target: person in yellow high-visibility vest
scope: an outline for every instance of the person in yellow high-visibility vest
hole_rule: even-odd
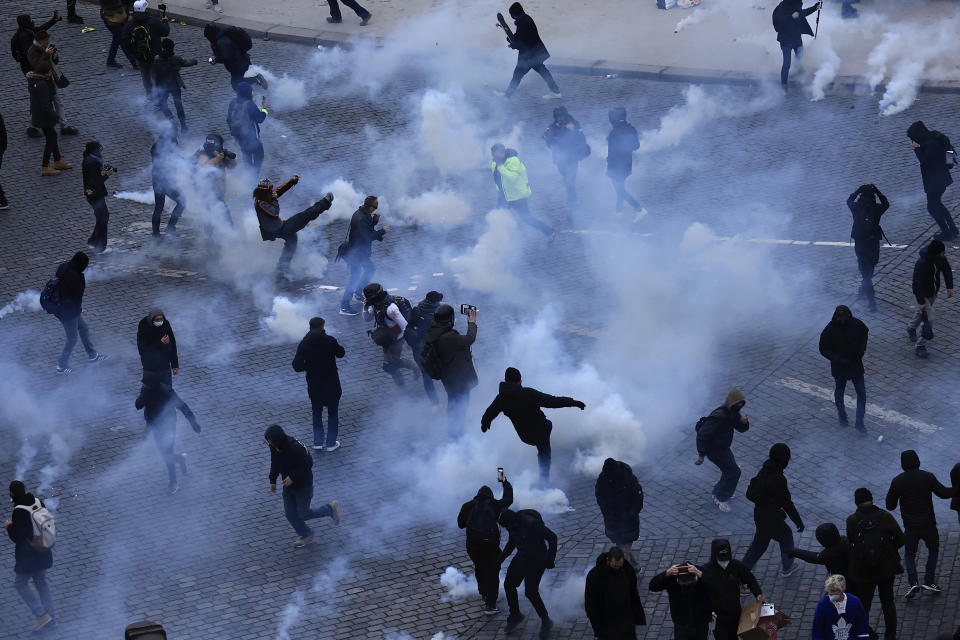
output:
[[[555,230],[548,224],[531,215],[527,201],[532,193],[528,183],[526,167],[519,159],[515,150],[506,148],[498,142],[491,147],[492,156],[491,171],[499,193],[498,206],[508,208],[519,222],[532,226],[546,235],[552,240],[556,234]]]

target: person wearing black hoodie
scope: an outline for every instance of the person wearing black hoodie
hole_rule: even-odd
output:
[[[84,194],[95,215],[95,225],[92,233],[86,243],[98,253],[105,251],[107,244],[109,213],[106,202],[108,192],[105,185],[106,180],[115,172],[114,168],[103,161],[103,146],[97,141],[91,141],[86,144],[83,154],[82,171]]]
[[[58,280],[60,304],[58,309],[54,314],[64,328],[66,340],[58,362],[57,374],[69,374],[72,370],[69,365],[69,359],[77,341],[78,333],[88,356],[88,362],[95,363],[105,360],[107,356],[98,353],[90,339],[88,327],[82,315],[82,301],[85,290],[85,277],[83,273],[89,263],[89,258],[84,252],[77,252],[70,260],[59,265],[56,274]]]
[[[513,487],[504,476],[502,499],[495,499],[491,488],[485,485],[480,488],[473,499],[463,504],[457,518],[458,528],[466,530],[466,550],[474,566],[478,591],[484,602],[484,614],[492,615],[498,612],[500,555],[502,551],[500,547],[500,530],[498,524],[500,514],[513,503]]]
[[[607,458],[595,484],[595,496],[604,520],[605,534],[611,542],[631,556],[631,564],[638,566],[632,555],[632,545],[639,537],[639,515],[643,507],[644,496],[642,487],[629,464],[611,458]]]
[[[897,575],[904,573],[898,550],[905,545],[905,536],[895,518],[888,512],[874,505],[872,492],[865,488],[858,488],[853,495],[857,510],[846,519],[846,535],[851,545],[851,560],[848,579],[854,584],[856,589],[853,593],[860,599],[869,617],[875,593],[879,595],[885,626],[885,640],[896,640],[897,628],[897,615],[892,586]]]
[[[922,121],[916,121],[907,128],[907,135],[919,161],[923,186],[927,199],[927,210],[940,228],[940,233],[935,237],[940,240],[953,240],[960,237],[960,233],[949,211],[942,203],[942,197],[947,187],[954,183],[946,161],[946,154],[953,149],[948,138],[941,133],[929,130]]]
[[[157,106],[166,118],[172,120],[173,116],[167,104],[168,98],[172,97],[179,121],[182,135],[187,131],[185,113],[182,101],[182,89],[186,87],[179,72],[183,68],[198,65],[197,59],[186,59],[175,54],[175,42],[168,38],[164,38],[161,47],[161,52],[154,62],[152,71],[155,88],[155,97]]]
[[[243,160],[245,164],[253,169],[255,174],[259,174],[261,168],[264,161],[264,150],[261,138],[260,124],[264,122],[269,113],[266,97],[261,98],[261,107],[257,107],[253,100],[252,86],[248,82],[240,81],[235,88],[236,97],[228,104],[227,121],[231,134],[238,144],[243,155]]]
[[[791,455],[790,448],[784,443],[776,443],[771,447],[768,458],[763,464],[757,475],[751,480],[745,496],[754,503],[754,518],[756,529],[753,539],[743,559],[743,564],[751,570],[766,550],[771,540],[775,540],[779,543],[782,565],[782,576],[787,577],[795,571],[794,561],[790,554],[794,547],[793,536],[785,521],[788,515],[796,526],[798,533],[804,531],[804,524],[794,504],[783,472],[789,463]]]
[[[432,324],[435,313],[443,299],[443,293],[431,290],[412,310],[410,319],[404,332],[404,338],[411,350],[414,361],[421,372],[422,379],[425,392],[432,405],[439,406],[439,400],[433,380],[424,370],[422,362],[422,352],[428,330]]]
[[[956,463],[951,470],[950,475],[952,488],[954,493],[950,507],[953,510],[958,512],[958,521],[960,521],[960,463]]]
[[[560,89],[548,69],[542,64],[551,56],[539,35],[535,22],[529,15],[525,14],[523,7],[519,2],[514,2],[509,8],[509,13],[515,24],[515,30],[512,40],[508,38],[510,48],[517,49],[518,57],[511,81],[504,95],[509,98],[513,95],[523,77],[531,70],[536,71],[544,80],[551,92],[542,97],[549,99],[561,97]]]
[[[872,281],[875,268],[879,260],[880,240],[884,236],[879,220],[889,207],[889,200],[872,184],[866,184],[861,186],[847,198],[847,204],[853,218],[850,236],[854,240],[855,252],[862,280],[857,299],[866,296],[871,313],[876,310],[875,292]]]
[[[498,394],[485,411],[481,419],[481,429],[485,434],[490,428],[492,422],[501,412],[509,418],[522,442],[537,448],[537,454],[540,471],[540,481],[543,486],[549,486],[549,478],[551,459],[550,436],[552,429],[552,422],[547,419],[541,408],[552,408],[575,407],[584,410],[586,404],[569,397],[559,397],[541,392],[531,387],[523,387],[520,371],[513,367],[508,367],[505,372],[504,382],[500,382]]]
[[[916,557],[919,541],[923,540],[926,546],[928,555],[922,589],[936,594],[942,590],[935,581],[935,575],[939,549],[939,536],[932,499],[933,494],[942,499],[954,498],[954,489],[943,486],[933,473],[920,469],[920,458],[914,449],[901,452],[901,464],[903,472],[897,475],[892,481],[885,500],[887,511],[893,511],[899,505],[905,533],[905,563],[910,586],[905,597],[912,598],[921,591],[916,566]]]
[[[727,394],[724,404],[699,421],[696,426],[696,444],[698,456],[694,464],[698,466],[707,458],[721,470],[721,477],[713,487],[713,499],[720,511],[725,513],[730,511],[729,501],[735,492],[741,473],[731,449],[735,430],[742,433],[749,429],[749,420],[747,415],[740,416],[740,412],[746,402],[742,391],[733,386]]]
[[[912,290],[918,305],[913,318],[906,328],[910,341],[916,343],[915,354],[921,358],[928,358],[928,352],[924,343],[934,337],[932,327],[934,306],[940,287],[942,274],[949,300],[953,295],[953,280],[952,269],[946,257],[946,248],[943,242],[935,239],[926,248],[921,250],[913,271]],[[919,325],[922,329],[918,338],[917,331]]]
[[[752,572],[742,563],[732,557],[731,545],[727,539],[717,538],[712,541],[710,561],[703,568],[703,581],[709,592],[709,606],[717,617],[713,635],[716,640],[737,640],[737,631],[741,610],[741,585],[746,585],[757,601],[763,601],[764,597],[761,588]]]
[[[850,578],[851,545],[845,536],[841,536],[838,529],[834,523],[823,523],[816,528],[815,533],[816,539],[823,547],[822,551],[809,551],[796,548],[789,554],[793,557],[812,564],[825,566],[828,575],[842,575],[847,579],[848,591],[855,592],[854,583]]]
[[[454,329],[455,317],[453,308],[446,304],[440,304],[434,315],[433,323],[427,333],[425,344],[431,344],[442,367],[441,381],[447,396],[448,434],[452,437],[458,437],[462,434],[471,390],[478,385],[478,377],[473,363],[471,347],[477,336],[476,309],[472,309],[467,317],[467,333],[461,334]]]
[[[246,73],[252,63],[248,52],[252,46],[252,41],[248,33],[240,27],[234,26],[219,26],[213,23],[208,23],[204,28],[203,34],[210,44],[212,52],[211,64],[222,63],[231,76],[231,87],[236,90],[239,83],[248,80],[261,86],[265,92],[268,88],[268,83],[260,73],[246,79]]]
[[[18,29],[11,38],[11,51],[13,59],[19,64],[24,75],[33,70],[26,52],[34,42],[36,31],[48,31],[54,24],[62,19],[58,12],[54,11],[53,17],[42,25],[36,26],[29,14],[21,14],[17,16]],[[38,138],[42,135],[39,129],[31,123],[26,132],[28,136]]]
[[[504,632],[509,633],[517,627],[525,617],[519,611],[518,587],[523,582],[526,596],[541,620],[540,635],[541,639],[546,638],[553,625],[539,592],[539,585],[545,570],[554,568],[557,551],[557,535],[546,527],[539,512],[531,509],[516,511],[504,508],[498,519],[499,524],[508,530],[509,538],[498,560],[499,566],[516,550],[516,554],[509,564],[504,581],[504,588],[509,608],[509,614]]]
[[[708,587],[703,580],[703,572],[691,563],[686,562],[673,565],[653,578],[649,584],[649,590],[653,592],[668,591],[671,618],[674,624],[674,640],[707,640],[712,616]]]
[[[313,530],[306,524],[306,520],[329,516],[336,524],[340,523],[339,503],[334,500],[317,509],[310,508],[313,495],[313,460],[306,446],[293,437],[286,434],[281,426],[275,424],[268,427],[264,436],[271,452],[271,463],[268,477],[271,493],[276,493],[276,481],[279,476],[282,481],[282,494],[285,516],[299,536],[294,543],[295,548],[301,548],[313,543]]]
[[[576,180],[579,162],[587,157],[590,153],[590,148],[582,131],[580,123],[570,114],[566,108],[561,106],[553,109],[553,121],[543,135],[544,141],[551,151],[553,160],[561,175],[566,189],[568,209],[574,207],[577,199],[576,190]]]
[[[316,219],[331,207],[334,197],[330,191],[325,196],[306,209],[285,220],[280,217],[279,198],[299,182],[300,175],[295,175],[277,189],[273,189],[273,183],[268,179],[261,180],[253,193],[254,203],[262,240],[269,241],[280,239],[284,240],[284,246],[277,264],[277,271],[282,274],[288,273],[298,244],[297,234],[310,222]]]
[[[64,160],[60,152],[56,127],[59,117],[57,112],[55,95],[56,91],[52,78],[52,72],[40,74],[30,70],[26,75],[30,100],[30,109],[31,125],[42,131],[45,141],[42,156],[41,176],[55,176],[60,174],[62,170],[71,169],[72,165]],[[51,157],[54,161],[53,167],[49,166]]]
[[[607,137],[608,148],[606,173],[611,180],[616,193],[616,213],[621,214],[624,201],[632,207],[637,214],[635,221],[639,220],[646,212],[639,202],[626,191],[625,181],[632,173],[632,154],[640,147],[638,134],[635,128],[626,121],[626,108],[618,107],[608,111],[608,118],[612,127]]]
[[[853,382],[857,397],[855,428],[862,434],[866,433],[864,422],[866,399],[863,359],[868,339],[868,328],[862,321],[854,317],[850,309],[844,305],[839,305],[835,309],[831,320],[821,333],[819,343],[819,353],[831,362],[831,373],[835,380],[835,389],[834,398],[840,424],[847,426],[848,420],[844,398],[844,393],[848,379]]]
[[[155,238],[160,236],[160,227],[163,211],[168,197],[175,202],[175,207],[171,213],[166,228],[166,234],[174,236],[178,235],[176,226],[185,208],[185,197],[178,187],[177,182],[178,173],[180,169],[186,169],[183,157],[178,152],[178,141],[172,124],[160,134],[150,149],[152,162],[151,167],[152,186],[154,195],[154,209],[152,219],[152,234]]]
[[[51,549],[39,550],[33,546],[34,526],[31,511],[38,501],[41,507],[46,506],[33,495],[27,492],[22,481],[14,480],[9,484],[9,495],[14,506],[11,517],[5,521],[6,532],[15,545],[15,562],[14,571],[16,575],[14,586],[21,597],[31,610],[36,619],[34,631],[39,631],[53,622],[54,610],[49,588],[46,579],[46,571],[52,567],[53,561]],[[32,579],[38,595],[33,593],[28,584]]]
[[[142,385],[134,407],[143,410],[147,430],[153,437],[168,470],[168,494],[175,495],[179,489],[177,474],[178,466],[181,474],[187,474],[186,453],[175,453],[176,425],[176,410],[179,409],[189,421],[194,431],[199,433],[201,429],[193,413],[174,391],[168,373],[145,369],[141,381]]]
[[[316,316],[309,320],[309,331],[299,343],[292,365],[295,372],[306,372],[306,379],[312,410],[313,450],[333,451],[340,447],[340,443],[337,439],[339,428],[338,409],[342,391],[336,360],[345,356],[345,350],[334,337],[325,333],[325,319]],[[327,408],[328,429],[325,435],[322,416],[323,408]]]
[[[7,149],[8,142],[7,131],[2,114],[0,114],[0,167],[2,167],[2,162],[3,156]],[[9,209],[9,204],[1,185],[0,188],[0,210],[4,210]]]
[[[807,17],[820,8],[822,3],[818,2],[805,10],[802,5],[802,0],[782,0],[773,11],[772,18],[773,24],[782,53],[783,61],[780,75],[782,88],[785,93],[788,85],[789,72],[791,65],[791,51],[795,54],[798,61],[802,58],[803,50],[802,35],[814,36],[814,32],[810,26]]]
[[[111,42],[109,46],[106,64],[107,68],[121,68],[124,66],[116,61],[116,54],[121,50],[122,38],[124,27],[132,11],[132,0],[101,0],[100,16],[105,26],[111,35]],[[132,67],[136,69],[138,65],[133,57],[124,50],[124,53]]]
[[[636,640],[636,625],[646,625],[646,619],[638,589],[638,581],[635,568],[628,562],[620,548],[615,546],[599,555],[594,566],[586,576],[584,596],[586,613],[594,632],[594,636],[603,640]]]
[[[154,308],[138,323],[137,338],[137,345],[144,373],[150,372],[156,374],[168,385],[172,385],[172,376],[179,373],[179,364],[176,340],[172,327],[162,310]]]
[[[148,7],[148,0],[138,0],[133,5],[134,13],[124,25],[121,35],[121,47],[126,55],[136,61],[144,89],[149,100],[153,90],[153,80],[152,69],[156,56],[160,54],[162,39],[169,35],[169,21],[167,17],[160,18],[149,15],[146,11]]]

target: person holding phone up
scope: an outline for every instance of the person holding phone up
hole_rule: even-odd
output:
[[[498,482],[503,483],[503,493],[501,499],[495,499],[493,492],[488,485],[481,486],[473,499],[463,504],[457,518],[458,527],[466,530],[466,550],[473,564],[479,592],[484,601],[484,614],[491,615],[498,613],[497,601],[499,596],[500,540],[500,531],[498,520],[501,513],[513,504],[513,487],[503,474],[503,470],[499,469]]]

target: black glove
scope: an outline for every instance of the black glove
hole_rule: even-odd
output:
[[[484,433],[488,431],[490,427],[490,425],[486,424],[482,424],[481,427],[481,431]]]
[[[796,523],[797,531],[798,533],[802,533],[805,529],[804,524],[801,519],[800,523]]]
[[[575,401],[573,405],[581,410],[585,410],[585,405],[583,402],[579,401]]]
[[[549,559],[546,564],[546,569],[554,569],[555,567],[555,559]]]

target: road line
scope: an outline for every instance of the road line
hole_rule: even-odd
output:
[[[848,241],[819,241],[766,238],[750,238],[715,236],[714,239],[720,241],[745,242],[759,244],[771,244],[805,246],[825,246],[853,248],[853,243]],[[656,234],[650,233],[620,232],[601,230],[577,229],[567,229],[560,232],[564,233],[586,235],[595,235],[618,236],[628,235],[636,237],[651,237]],[[882,248],[902,250],[908,248],[910,245],[898,244],[881,244]]]

